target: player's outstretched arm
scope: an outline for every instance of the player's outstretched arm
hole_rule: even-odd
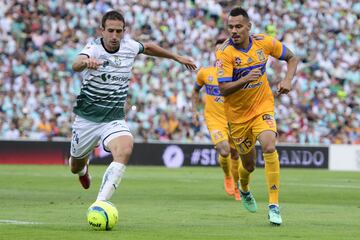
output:
[[[200,90],[196,87],[195,86],[192,92],[192,98],[191,96],[192,105],[192,120],[194,124],[198,119],[199,117],[199,114],[197,110],[200,100],[199,91]]]
[[[181,56],[171,52],[153,43],[144,43],[144,54],[152,56],[161,57],[171,59],[176,61],[186,66],[186,68],[190,70],[194,70],[197,68],[195,64],[190,58]]]
[[[81,54],[76,57],[72,65],[72,67],[73,71],[77,72],[81,72],[82,71],[86,68],[93,69],[97,69],[102,63],[98,60],[93,58],[89,58],[87,55],[83,55]]]
[[[287,70],[286,74],[285,79],[280,82],[277,87],[277,95],[283,94],[287,94],[291,89],[292,81],[295,75],[298,63],[299,63],[299,58],[294,55],[289,49],[285,47],[286,49],[286,53],[284,59],[287,63]]]

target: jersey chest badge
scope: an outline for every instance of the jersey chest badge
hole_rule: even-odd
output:
[[[236,67],[240,67],[241,63],[241,59],[238,57],[235,58],[235,63]]]
[[[265,60],[265,56],[263,50],[261,49],[259,50],[257,50],[256,53],[259,61],[264,61]]]
[[[114,56],[114,61],[115,65],[120,66],[121,65],[121,61],[119,56]]]

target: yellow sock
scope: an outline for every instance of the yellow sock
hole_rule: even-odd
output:
[[[237,184],[239,180],[239,164],[240,160],[238,159],[231,159],[231,170],[235,184],[236,187],[237,185]]]
[[[265,163],[265,171],[268,188],[269,194],[269,204],[278,204],[279,200],[279,196],[280,176],[280,165],[279,158],[276,150],[275,152],[271,153],[263,153],[263,155]]]
[[[228,157],[224,157],[219,154],[218,156],[218,160],[221,167],[222,168],[225,175],[227,177],[231,176],[230,170],[231,168],[231,163],[230,154]]]
[[[239,169],[238,167],[239,173],[239,177],[241,189],[241,191],[246,192],[250,191],[249,190],[249,184],[250,176],[250,172],[247,171],[243,166],[243,165],[241,161],[239,161],[238,166],[239,164]]]

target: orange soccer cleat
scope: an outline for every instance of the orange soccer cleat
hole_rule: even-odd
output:
[[[234,183],[232,176],[226,177],[225,175],[224,182],[224,186],[226,193],[230,196],[234,195],[235,184]]]
[[[234,192],[234,197],[236,201],[241,201],[241,198],[240,193],[237,187],[236,189],[235,187]]]

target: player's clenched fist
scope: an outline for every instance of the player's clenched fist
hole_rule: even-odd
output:
[[[88,58],[83,60],[83,64],[85,64],[86,68],[91,69],[96,69],[101,65],[103,64],[98,60],[94,58]]]
[[[277,96],[283,94],[288,94],[291,89],[292,85],[291,87],[291,81],[289,80],[284,80],[280,82],[277,87],[278,88],[277,91]]]
[[[245,78],[244,81],[244,83],[250,82],[258,80],[261,76],[262,74],[261,69],[257,68],[252,70],[251,70]]]

